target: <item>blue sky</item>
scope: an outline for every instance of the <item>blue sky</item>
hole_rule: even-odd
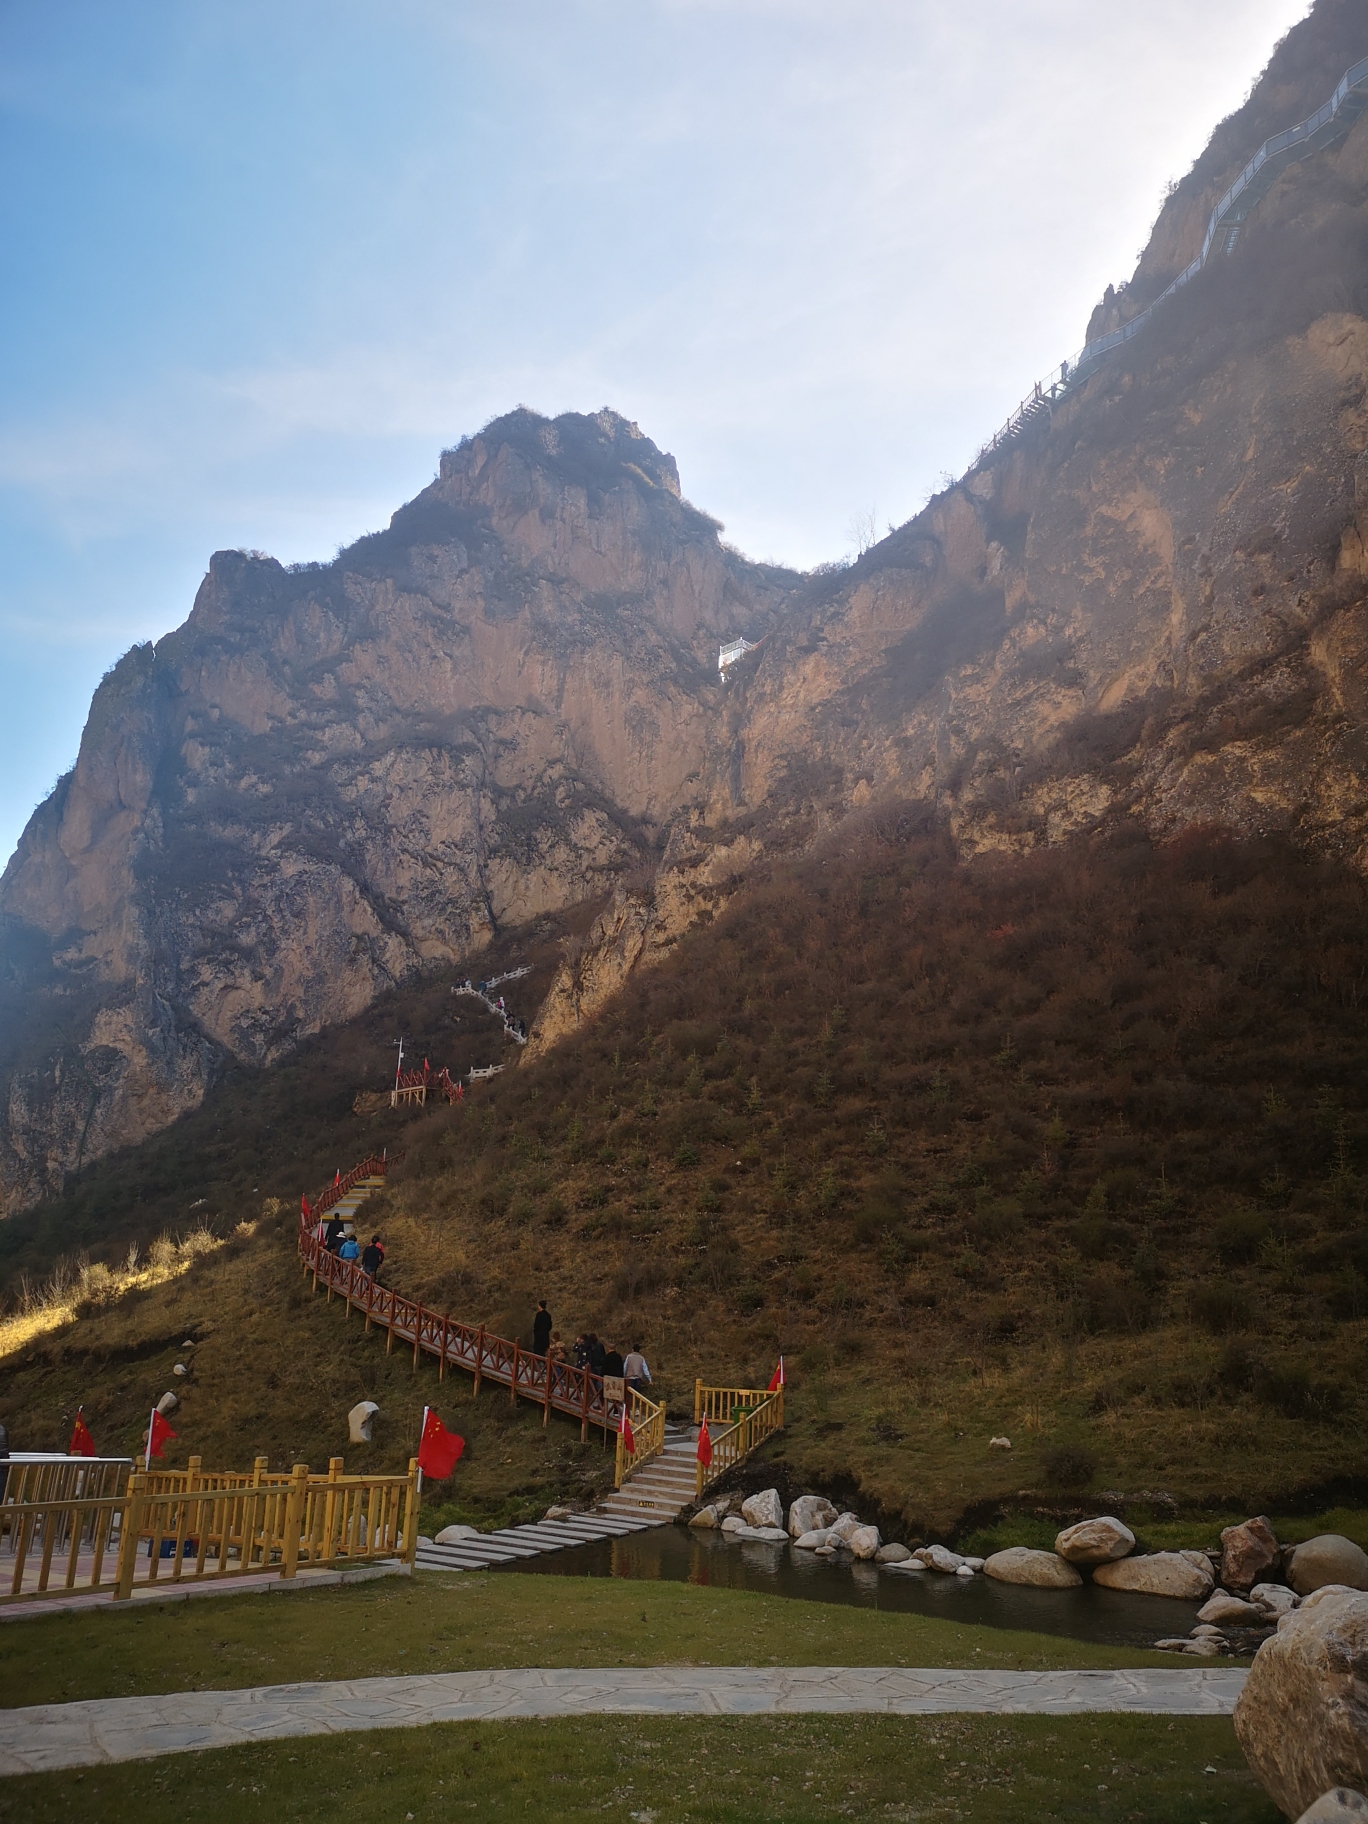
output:
[[[214,548],[261,547],[288,561],[329,556],[431,480],[440,450],[503,409],[621,409],[678,459],[686,495],[721,518],[742,550],[805,567],[849,550],[857,515],[898,523],[964,463],[1034,379],[1079,345],[1092,302],[1132,267],[1167,181],[1188,167],[1217,119],[1237,105],[1305,0],[974,0],[503,0],[494,7],[457,0],[0,0],[0,236],[0,631],[8,686],[0,729],[0,859],[77,747],[92,687],[121,652],[182,622]]]

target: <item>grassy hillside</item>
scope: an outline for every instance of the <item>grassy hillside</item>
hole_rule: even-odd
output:
[[[85,1240],[107,1221],[122,1241],[141,1211],[159,1225],[202,1194],[223,1228],[246,1216],[259,1226],[173,1280],[26,1346],[0,1397],[15,1442],[48,1426],[83,1387],[99,1387],[119,1425],[137,1424],[118,1355],[199,1315],[233,1405],[212,1406],[196,1362],[194,1449],[238,1462],[256,1445],[318,1458],[365,1378],[402,1372],[302,1290],[289,1263],[289,1224],[300,1190],[377,1144],[407,1148],[377,1209],[396,1286],[474,1322],[525,1334],[535,1296],[548,1296],[559,1328],[641,1338],[672,1404],[686,1403],[694,1376],[754,1381],[787,1355],[791,1422],[775,1473],[846,1490],[914,1528],[943,1528],[1009,1504],[1130,1498],[1135,1515],[1363,1499],[1368,1307],[1363,1015],[1365,885],[1356,875],[1274,844],[1237,844],[1199,833],[1162,848],[1131,831],[1098,845],[968,863],[889,817],[760,882],[555,1055],[498,1079],[459,1109],[366,1118],[350,1113],[355,1088],[382,1082],[396,1019],[424,1025],[434,1062],[470,1062],[485,1035],[443,1046],[452,1003],[443,981],[366,1017],[267,1077],[224,1084],[198,1114],[123,1158],[96,1167],[58,1203],[13,1229],[12,1258],[39,1262],[66,1233]],[[569,1427],[546,1444],[529,1414],[527,1457],[479,1443],[528,1499],[591,1471]],[[554,949],[546,933],[526,1002],[545,986]],[[381,1404],[402,1405],[399,1386],[373,1379]],[[256,1216],[266,1192],[285,1205],[274,1219]]]

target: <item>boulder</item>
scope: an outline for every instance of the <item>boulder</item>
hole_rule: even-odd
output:
[[[852,1533],[860,1528],[862,1523],[856,1515],[847,1511],[841,1514],[829,1527],[829,1543],[834,1545],[846,1542]]]
[[[747,1523],[739,1516],[729,1515],[721,1521],[721,1530],[730,1536],[746,1530]]]
[[[849,1548],[856,1559],[863,1560],[873,1559],[882,1542],[877,1526],[869,1525],[857,1529],[851,1534],[847,1542]]]
[[[972,1556],[965,1556],[963,1562],[972,1572],[979,1573],[984,1570],[986,1560],[982,1557]]]
[[[565,1520],[574,1516],[577,1510],[565,1505],[553,1504],[546,1511],[543,1517],[545,1521]]]
[[[372,1401],[360,1401],[348,1412],[349,1438],[353,1445],[368,1444],[372,1442],[371,1428],[373,1420],[380,1410],[378,1404]]]
[[[1223,1529],[1221,1533],[1221,1582],[1229,1590],[1248,1590],[1268,1570],[1279,1565],[1280,1549],[1267,1516],[1258,1516],[1243,1523]]]
[[[774,1544],[784,1544],[788,1542],[788,1534],[782,1526],[752,1526],[743,1524],[729,1534],[734,1540],[747,1541],[758,1541]]]
[[[156,1405],[156,1412],[164,1417],[175,1410],[179,1403],[178,1397],[172,1391],[168,1391],[161,1396]]]
[[[818,1555],[830,1558],[837,1556],[837,1548],[829,1544],[816,1548],[814,1555]]]
[[[185,1363],[181,1362],[177,1362],[174,1366],[172,1371],[175,1376],[183,1378],[187,1376],[189,1371]]]
[[[1223,1589],[1217,1589],[1214,1593],[1198,1611],[1199,1622],[1203,1623],[1244,1626],[1259,1626],[1265,1619],[1264,1612],[1257,1606]]]
[[[1189,1640],[1183,1651],[1191,1656],[1208,1657],[1222,1655],[1228,1651],[1227,1644],[1221,1637],[1202,1636]]]
[[[961,1556],[940,1545],[934,1545],[924,1549],[917,1554],[928,1567],[943,1574],[954,1575],[965,1562]]]
[[[748,1497],[742,1504],[741,1515],[747,1524],[756,1528],[784,1528],[783,1506],[776,1489],[771,1488]]]
[[[973,1568],[967,1563],[961,1563],[957,1568],[954,1574],[957,1578],[972,1579],[976,1574]]]
[[[1194,1552],[1161,1552],[1130,1557],[1098,1565],[1093,1572],[1093,1581],[1103,1587],[1172,1597],[1189,1601],[1204,1601],[1214,1589],[1214,1576],[1204,1555]]]
[[[880,1546],[875,1555],[875,1560],[881,1564],[898,1563],[908,1561],[911,1557],[911,1553],[905,1545],[893,1541]]]
[[[1063,1589],[1081,1586],[1083,1579],[1078,1571],[1055,1553],[1024,1547],[1011,1547],[990,1555],[982,1567],[988,1577],[1005,1583],[1052,1589]]]
[[[1275,1621],[1298,1605],[1299,1598],[1289,1587],[1280,1584],[1260,1583],[1250,1590],[1249,1599],[1259,1610],[1262,1621]]]
[[[795,1548],[814,1551],[828,1545],[829,1539],[828,1528],[818,1528],[802,1535],[793,1540]]]
[[[1281,1617],[1275,1634],[1260,1646],[1234,1710],[1234,1726],[1247,1760],[1277,1805],[1291,1817],[1297,1817],[1321,1796],[1339,1784],[1361,1790],[1368,1781],[1368,1596],[1352,1591],[1334,1591]]]
[[[1297,1824],[1368,1824],[1368,1797],[1344,1787],[1337,1787],[1321,1796],[1297,1819]]]
[[[1297,1595],[1305,1596],[1325,1585],[1336,1584],[1359,1590],[1368,1589],[1368,1555],[1352,1541],[1341,1535],[1328,1534],[1315,1537],[1292,1549],[1287,1567],[1288,1580]]]
[[[1134,1551],[1135,1536],[1120,1520],[1110,1516],[1101,1516],[1081,1522],[1063,1530],[1057,1535],[1054,1546],[1055,1553],[1070,1563],[1088,1566],[1120,1560]]]
[[[1010,1451],[1012,1447],[1010,1439],[1004,1436],[998,1436],[990,1439],[989,1448],[991,1449],[1006,1450]]]
[[[796,1540],[805,1534],[829,1528],[839,1517],[835,1507],[823,1497],[812,1495],[804,1495],[797,1498],[790,1506],[787,1523],[790,1536]]]
[[[717,1512],[713,1506],[709,1505],[698,1510],[691,1518],[689,1522],[690,1527],[702,1530],[712,1530],[717,1528],[719,1523]]]
[[[453,1524],[442,1529],[435,1537],[435,1545],[454,1545],[466,1540],[480,1537],[478,1530],[471,1525]]]

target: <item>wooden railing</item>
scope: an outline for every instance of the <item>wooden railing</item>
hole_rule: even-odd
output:
[[[128,1458],[90,1458],[56,1456],[30,1461],[0,1460],[0,1480],[3,1484],[0,1509],[0,1531],[5,1527],[4,1505],[118,1496],[125,1492],[134,1463]]]
[[[386,1175],[389,1161],[386,1153],[378,1156],[372,1154],[318,1194],[311,1207],[311,1218],[315,1222],[337,1204],[362,1178]]]
[[[696,1497],[701,1497],[705,1488],[746,1458],[774,1433],[784,1427],[784,1389],[765,1390],[705,1387],[700,1380],[695,1387],[695,1422],[707,1416],[712,1450],[711,1465],[697,1464]]]
[[[628,1476],[662,1451],[664,1446],[666,1409],[664,1403],[657,1404],[630,1387],[627,1391],[629,1420],[633,1435],[634,1449],[628,1453],[620,1428],[617,1439],[615,1473],[615,1487],[621,1488]]]
[[[5,1502],[0,1508],[0,1578],[9,1573],[7,1597],[0,1582],[0,1602],[61,1592],[107,1592],[116,1600],[128,1600],[136,1587],[273,1573],[292,1579],[301,1565],[327,1568],[399,1558],[412,1565],[417,1541],[417,1465],[411,1461],[407,1475],[344,1476],[342,1458],[335,1458],[326,1475],[310,1475],[307,1464],[296,1464],[289,1474],[268,1474],[261,1458],[250,1472],[203,1472],[195,1458],[186,1469],[133,1474],[123,1493]]]
[[[349,1313],[353,1308],[365,1314],[365,1328],[384,1327],[388,1354],[397,1343],[412,1348],[415,1367],[421,1354],[435,1357],[442,1377],[449,1366],[473,1374],[476,1392],[485,1381],[509,1387],[512,1402],[521,1397],[542,1406],[544,1424],[553,1410],[580,1420],[582,1438],[587,1438],[590,1425],[613,1430],[620,1422],[621,1406],[605,1399],[602,1377],[567,1363],[554,1361],[479,1327],[467,1325],[377,1283],[356,1261],[343,1261],[320,1244],[312,1224],[300,1223],[299,1251],[306,1272],[312,1274],[315,1288],[321,1285],[345,1300]]]

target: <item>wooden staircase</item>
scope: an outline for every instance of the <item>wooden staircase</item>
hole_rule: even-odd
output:
[[[597,1503],[595,1511],[628,1519],[647,1519],[656,1524],[670,1523],[695,1499],[697,1476],[696,1452],[698,1431],[695,1426],[667,1421],[665,1425],[665,1441],[662,1450],[639,1467],[629,1471],[620,1488]]]

